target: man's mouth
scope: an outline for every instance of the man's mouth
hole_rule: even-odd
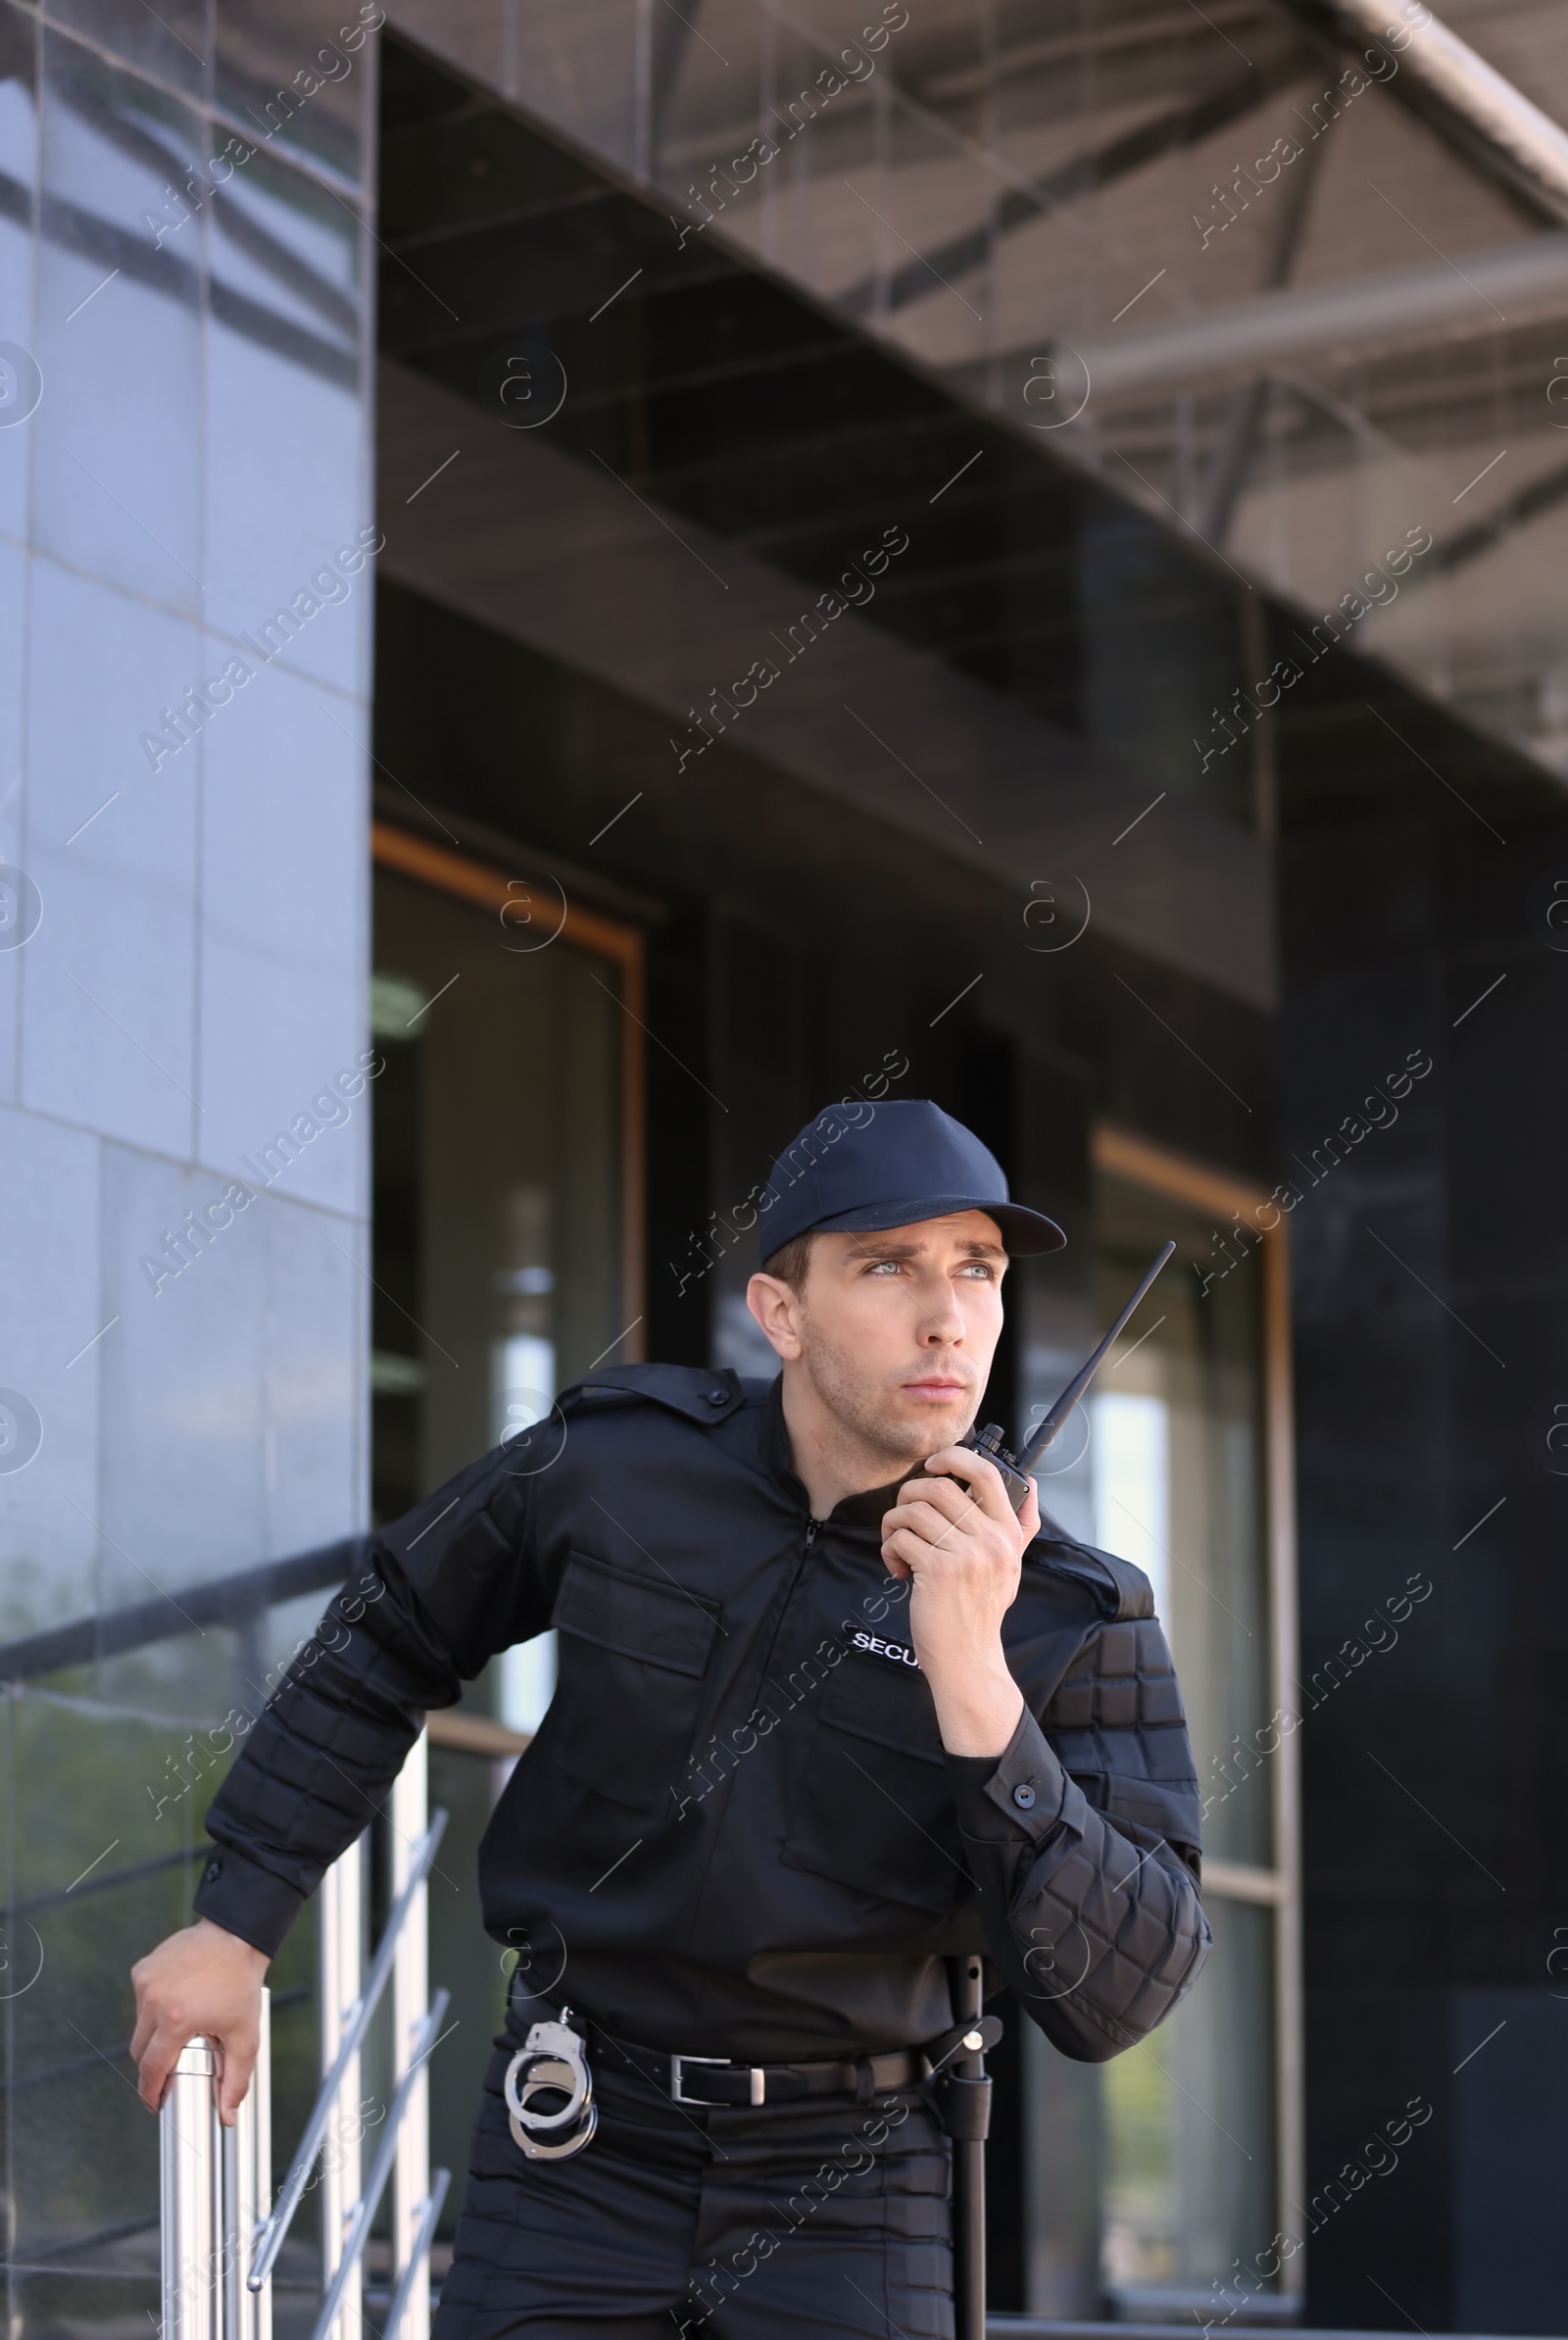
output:
[[[900,1385],[904,1391],[921,1398],[943,1401],[967,1394],[968,1384],[958,1377],[944,1375],[926,1375]]]

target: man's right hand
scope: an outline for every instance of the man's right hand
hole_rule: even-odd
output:
[[[230,2126],[247,2090],[258,2054],[261,1993],[270,1958],[206,1918],[201,1919],[169,1937],[130,1969],[137,2002],[137,2020],[130,2051],[139,2067],[139,2094],[150,2111],[158,2112],[180,2052],[191,2038],[204,2035],[220,2049],[220,2112],[222,2122]]]

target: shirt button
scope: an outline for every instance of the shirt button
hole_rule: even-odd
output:
[[[1028,1783],[1019,1783],[1012,1791],[1012,1798],[1018,1809],[1027,1810],[1032,1808],[1036,1801],[1036,1790]]]
[[[721,1406],[727,1403],[727,1393],[721,1389],[711,1389],[707,1393],[707,1402],[714,1406]]]
[[[221,1872],[221,1866],[217,1860],[209,1862],[204,1873],[204,1882],[214,1882],[219,1878]]]

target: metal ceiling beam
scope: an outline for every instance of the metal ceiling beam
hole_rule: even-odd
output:
[[[1247,300],[1182,317],[1110,340],[1077,343],[1075,352],[1063,349],[1058,360],[1070,379],[1070,404],[1083,384],[1074,364],[1087,368],[1091,390],[1111,397],[1202,377],[1255,372],[1305,360],[1388,347],[1468,328],[1491,331],[1501,317],[1512,326],[1528,316],[1568,315],[1568,233],[1544,235],[1416,268],[1386,271],[1295,290],[1263,291]]]
[[[1258,376],[1234,391],[1231,412],[1205,482],[1199,533],[1217,549],[1223,546],[1250,472],[1268,398],[1267,376]],[[1300,249],[1317,178],[1330,142],[1326,135],[1313,142],[1302,159],[1301,170],[1288,187],[1285,201],[1278,211],[1262,289],[1277,290],[1288,284]]]
[[[1399,71],[1385,83],[1390,92],[1547,219],[1568,223],[1568,133],[1434,15],[1423,25],[1382,0],[1279,0],[1289,15],[1312,31],[1343,47],[1362,48],[1373,41],[1387,52],[1391,15],[1407,35],[1405,46],[1396,49]]]
[[[1258,111],[1271,97],[1303,77],[1308,60],[1294,47],[1258,67],[1249,66],[1241,75],[1232,74],[1098,145],[1075,154],[1026,186],[1012,186],[997,200],[993,214],[890,273],[883,310],[894,312],[931,295],[937,276],[961,278],[987,264],[993,244],[1110,186],[1170,153],[1191,148]],[[833,307],[853,317],[869,316],[878,310],[878,278],[873,273],[833,297]]]

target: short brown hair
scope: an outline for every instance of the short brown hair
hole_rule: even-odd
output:
[[[791,1238],[762,1262],[762,1272],[785,1282],[798,1298],[804,1294],[815,1230],[807,1230]]]

